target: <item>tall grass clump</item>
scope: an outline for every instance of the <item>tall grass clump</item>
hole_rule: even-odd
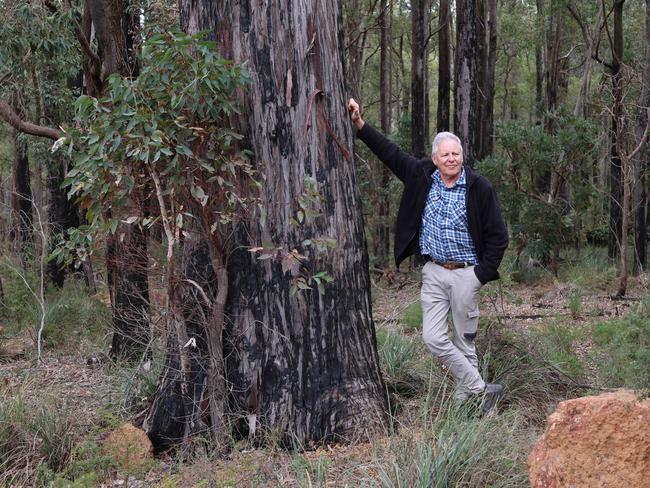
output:
[[[582,327],[579,327],[571,323],[563,323],[558,320],[548,324],[544,324],[531,330],[533,344],[539,357],[543,358],[559,370],[565,373],[572,378],[577,378],[584,372],[584,366],[575,351],[574,343],[580,339],[581,334],[585,334]]]
[[[72,422],[65,406],[60,400],[44,397],[32,402],[27,401],[20,391],[15,397],[8,396],[0,397],[0,486],[30,486],[34,483],[37,466],[42,465],[54,472],[63,470],[68,462],[73,442],[71,431]]]
[[[427,371],[430,359],[423,350],[421,343],[417,338],[405,336],[397,332],[380,329],[377,334],[378,349],[381,369],[384,375],[384,379],[390,391],[408,396],[424,389],[426,385]]]
[[[505,390],[501,405],[505,409],[518,409],[532,424],[541,425],[559,401],[577,396],[581,388],[578,381],[568,373],[558,368],[554,362],[547,357],[547,352],[543,347],[539,347],[539,341],[534,334],[509,330],[504,324],[494,323],[486,326],[479,326],[488,332],[479,336],[478,349],[483,353],[482,364],[487,366],[489,376],[485,375],[488,381],[503,384]]]
[[[598,359],[599,374],[608,387],[650,388],[650,296],[647,296],[633,311],[618,319],[602,322],[593,326],[594,339],[598,348]]]
[[[466,407],[456,405],[451,398],[446,398],[433,416],[423,418],[424,428],[418,432],[403,432],[398,436],[391,439],[386,451],[371,469],[378,474],[369,477],[366,485],[385,488],[408,487],[420,487],[443,488],[460,486],[469,487],[515,487],[528,486],[526,459],[536,435],[521,415],[515,409],[496,417],[479,418]],[[389,461],[383,459],[387,454],[393,458]]]
[[[46,347],[52,347],[74,349],[84,340],[96,343],[101,341],[111,328],[111,314],[108,306],[95,297],[89,296],[86,286],[80,280],[68,279],[61,290],[52,290],[48,295],[48,311],[45,324],[44,337]]]

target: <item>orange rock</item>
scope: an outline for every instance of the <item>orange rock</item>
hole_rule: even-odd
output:
[[[634,392],[626,390],[561,402],[554,413],[548,417],[546,430],[528,458],[530,483],[532,488],[650,488],[650,399],[639,400]]]
[[[153,458],[153,446],[146,433],[129,423],[125,423],[116,430],[112,432],[104,442],[102,449],[104,454],[110,456],[117,464],[120,468],[130,472],[146,470]]]

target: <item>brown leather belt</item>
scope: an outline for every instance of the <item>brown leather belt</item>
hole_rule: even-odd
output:
[[[425,256],[425,261],[430,261],[448,270],[453,270],[465,268],[471,266],[471,263],[461,262],[446,262],[438,261],[433,259],[429,256]]]

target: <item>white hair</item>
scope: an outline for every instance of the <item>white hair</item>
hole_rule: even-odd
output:
[[[439,144],[445,140],[452,140],[458,143],[460,149],[461,155],[463,151],[461,141],[456,135],[450,132],[438,132],[434,138],[432,144],[432,156],[436,155]]]

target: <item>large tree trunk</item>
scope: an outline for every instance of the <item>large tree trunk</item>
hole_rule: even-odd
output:
[[[429,0],[412,0],[411,5],[411,21],[412,25],[411,38],[412,43],[411,56],[411,151],[414,156],[420,158],[425,157],[427,153],[428,137],[428,95],[426,83],[428,67],[428,51],[427,44],[429,32]]]
[[[143,355],[150,341],[149,315],[148,262],[146,232],[133,226],[120,223],[115,234],[108,237],[107,248],[107,269],[109,280],[114,332],[111,350],[111,356],[115,358],[122,357],[135,360]],[[133,13],[128,12],[129,0],[86,0],[82,26],[90,44],[90,20],[95,29],[104,76],[115,72],[126,77],[136,76],[138,69],[132,49],[137,23]],[[92,72],[92,67],[86,63],[84,67],[89,96],[100,97],[104,88]]]
[[[450,35],[452,18],[451,19],[450,0],[440,0],[439,17],[439,26],[438,39],[439,43],[438,76],[438,94],[437,117],[437,132],[449,131],[450,127],[450,101],[451,79],[451,39]]]
[[[259,261],[247,250],[238,250],[229,260],[230,285],[229,302],[230,323],[227,362],[232,409],[248,416],[248,427],[276,437],[287,445],[309,446],[330,439],[346,439],[382,425],[385,420],[385,398],[378,363],[369,297],[368,261],[364,241],[361,209],[351,153],[352,137],[346,114],[340,40],[338,36],[339,8],[333,0],[298,6],[286,0],[252,9],[248,2],[230,1],[219,7],[211,2],[198,3],[180,0],[181,24],[187,31],[216,30],[218,42],[227,57],[248,64],[253,81],[243,100],[248,118],[241,126],[265,175],[262,201],[268,215],[264,222],[253,221],[245,232],[254,243],[270,242],[287,250],[295,248],[310,259],[302,268],[309,273],[326,270],[334,280],[321,295],[316,288],[293,294],[291,278],[277,261]],[[155,403],[149,417],[162,422],[147,422],[147,431],[154,440],[172,437],[182,431],[182,396],[167,396],[165,402]],[[322,198],[322,217],[307,217],[301,226],[292,225],[305,177],[315,178]],[[304,244],[305,239],[336,238],[336,248],[320,253]],[[168,410],[174,415],[173,428],[165,432],[163,423],[172,423]],[[166,368],[162,375],[168,378],[174,374]]]
[[[480,26],[480,18],[485,0],[456,0],[457,16],[456,47],[454,70],[455,74],[455,105],[454,130],[456,134],[462,141],[464,152],[464,161],[468,166],[473,167],[480,153],[481,137],[481,110],[483,106],[483,100],[481,94],[481,69],[484,41],[483,30]]]
[[[648,151],[645,144],[633,160],[634,174],[633,207],[635,218],[634,232],[635,236],[635,253],[634,268],[635,272],[640,272],[646,269],[647,258],[646,253],[647,244],[646,207],[647,203],[646,186],[646,175],[648,156]],[[646,0],[645,25],[645,58],[639,100],[635,133],[637,140],[641,140],[648,124],[648,108],[650,108],[650,0]]]

